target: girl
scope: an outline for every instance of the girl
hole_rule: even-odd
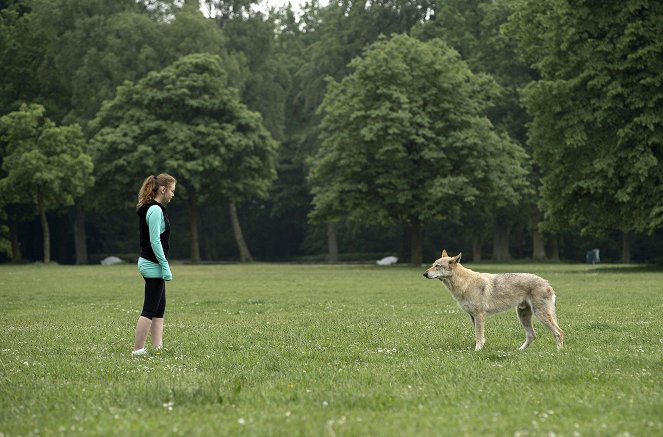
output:
[[[148,333],[151,333],[152,343],[157,351],[161,350],[163,333],[165,303],[166,305],[165,282],[173,279],[167,258],[169,247],[170,224],[165,209],[174,196],[176,179],[168,174],[163,173],[156,176],[149,176],[143,183],[138,194],[137,213],[139,218],[140,240],[141,253],[138,262],[138,269],[145,281],[145,293],[143,309],[137,323],[134,350],[131,356],[138,357],[147,355],[145,344]]]

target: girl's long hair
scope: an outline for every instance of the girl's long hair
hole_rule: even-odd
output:
[[[144,181],[138,193],[138,202],[135,208],[139,209],[144,205],[153,201],[157,195],[160,186],[164,186],[168,187],[176,182],[176,179],[172,176],[166,173],[162,173],[157,176],[153,175],[148,176]]]

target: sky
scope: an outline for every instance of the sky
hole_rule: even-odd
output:
[[[258,8],[266,12],[269,8],[273,7],[277,8],[281,7],[285,7],[289,3],[291,4],[296,15],[298,15],[301,11],[302,6],[309,0],[262,0],[262,7]],[[319,6],[326,6],[329,2],[329,0],[318,0]],[[201,1],[201,8],[202,12],[208,16],[205,7]]]
[[[301,7],[305,4],[307,0],[263,0],[265,4],[269,7],[281,7],[285,6],[289,3],[291,3],[294,11],[297,15],[301,11]],[[319,5],[324,6],[328,4],[328,0],[319,0]]]

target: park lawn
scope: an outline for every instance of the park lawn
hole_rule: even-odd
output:
[[[141,359],[130,358],[135,325],[142,303],[142,282],[134,266],[0,266],[0,435],[202,435],[350,436],[375,435],[663,435],[663,271],[636,267],[542,264],[465,266],[482,271],[529,271],[545,276],[556,290],[559,322],[566,335],[564,352],[557,352],[551,334],[536,321],[537,339],[524,353],[516,350],[525,337],[514,310],[487,318],[485,350],[475,353],[469,317],[459,309],[441,282],[422,278],[423,268],[395,266],[260,264],[256,265],[173,265],[174,281],[168,284],[164,353]]]

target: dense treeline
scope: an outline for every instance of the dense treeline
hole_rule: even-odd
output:
[[[444,247],[476,261],[522,259],[584,261],[587,249],[600,248],[603,260],[651,262],[663,258],[663,3],[629,0],[615,4],[561,0],[410,0],[309,2],[297,13],[291,8],[265,10],[253,1],[0,0],[0,260],[17,262],[39,260],[84,264],[112,255],[136,258],[135,194],[143,177],[166,170],[179,179],[177,196],[169,208],[175,230],[171,247],[173,257],[194,262],[226,260],[357,260],[392,254],[416,264],[430,260]]]

